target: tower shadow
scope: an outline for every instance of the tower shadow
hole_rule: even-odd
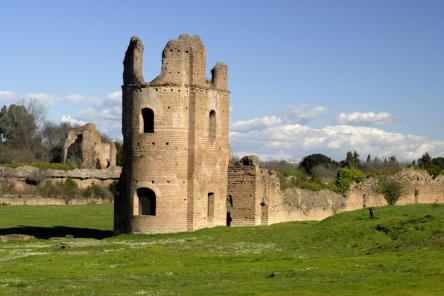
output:
[[[0,229],[0,235],[17,234],[31,235],[39,239],[48,239],[52,237],[64,237],[67,235],[71,235],[75,238],[87,238],[102,239],[113,236],[113,231],[96,229],[86,228],[68,227],[64,226],[42,227],[20,225],[16,227],[6,228]]]

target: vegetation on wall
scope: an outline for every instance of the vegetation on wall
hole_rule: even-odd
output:
[[[439,157],[433,158],[428,154],[430,153],[425,153],[422,157],[417,160],[412,162],[410,166],[416,169],[424,169],[434,178],[435,178],[439,175],[444,174],[444,157]]]
[[[379,182],[379,190],[383,195],[389,205],[395,205],[401,194],[401,185],[398,181],[391,179],[380,179]],[[415,197],[416,195],[416,189],[415,191]]]
[[[284,161],[274,161],[262,162],[260,166],[275,170],[279,176],[282,190],[293,187],[316,191],[327,189],[338,193],[345,194],[353,183],[358,183],[369,177],[374,177],[379,180],[380,188],[384,187],[389,203],[397,201],[396,195],[397,185],[392,182],[387,181],[405,167],[413,167],[417,169],[427,170],[430,175],[434,177],[444,173],[444,157],[439,157],[433,158],[426,152],[421,158],[409,165],[405,164],[399,163],[395,156],[383,159],[373,158],[368,154],[366,161],[362,161],[357,151],[353,152],[348,152],[344,160],[337,162],[325,155],[321,154],[314,154],[304,157],[299,164],[291,163]]]
[[[345,193],[349,190],[350,186],[354,183],[359,183],[363,181],[365,177],[365,174],[360,170],[356,168],[350,167],[344,167],[346,168],[341,168],[338,172],[336,180],[336,183],[337,191],[344,194]]]

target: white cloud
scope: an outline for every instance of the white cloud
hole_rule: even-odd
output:
[[[87,123],[84,121],[73,118],[71,115],[62,115],[61,120],[61,122],[66,122],[71,124],[72,125],[83,125]]]
[[[327,108],[321,106],[317,106],[310,109],[308,105],[301,105],[292,108],[288,111],[278,115],[265,116],[248,120],[240,120],[233,123],[230,127],[232,131],[242,131],[244,132],[257,129],[261,129],[289,124],[299,124],[306,123],[314,119],[327,112]]]
[[[421,136],[390,132],[374,127],[343,125],[332,125],[321,128],[315,128],[300,124],[277,124],[270,126],[263,126],[245,131],[237,130],[230,132],[230,141],[233,151],[245,151],[251,154],[256,154],[265,159],[277,159],[281,158],[299,160],[304,156],[313,153],[323,153],[339,160],[344,158],[347,151],[357,150],[362,155],[369,154],[380,157],[388,157],[394,155],[401,160],[410,160],[418,158],[427,151],[433,155],[444,155],[444,140],[431,140]]]
[[[79,124],[84,124],[88,122],[92,122],[96,124],[97,128],[102,132],[114,138],[121,138],[121,91],[117,91],[106,95],[101,98],[96,98],[95,103],[79,111],[69,115],[69,119],[66,115],[61,119],[63,120]],[[83,97],[87,99],[87,96]]]
[[[342,113],[337,117],[336,122],[339,124],[362,125],[380,125],[392,122],[398,119],[393,115],[389,113],[385,112],[376,113],[372,112],[354,112],[352,113]]]
[[[306,105],[301,105],[294,107],[288,112],[284,115],[284,117],[288,123],[289,122],[306,123],[328,112],[328,108],[321,106],[317,106],[307,110],[306,109],[310,106]]]
[[[122,92],[120,91],[117,91],[113,92],[107,95],[106,98],[112,101],[118,102],[120,103],[122,99]]]
[[[0,98],[4,99],[6,104],[10,104],[26,102],[30,100],[37,100],[42,104],[46,106],[52,106],[57,103],[70,102],[76,104],[92,104],[102,99],[101,97],[95,96],[90,96],[78,94],[57,95],[45,93],[17,93],[12,91],[4,90],[0,92]],[[107,95],[106,99],[115,100],[115,98],[121,96],[121,91],[117,91]]]
[[[231,127],[234,130],[246,131],[252,129],[269,127],[280,124],[284,121],[282,119],[276,116],[265,116],[259,118],[248,120],[241,120],[234,123]]]

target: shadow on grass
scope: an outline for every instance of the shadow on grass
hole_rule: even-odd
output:
[[[30,235],[35,237],[39,239],[48,239],[52,237],[64,237],[67,235],[72,235],[76,238],[89,238],[102,239],[113,236],[113,231],[95,229],[87,228],[81,228],[60,226],[48,227],[43,227],[25,226],[21,225],[16,227],[0,229],[0,235],[17,234],[21,234]]]

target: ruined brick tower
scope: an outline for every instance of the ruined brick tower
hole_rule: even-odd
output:
[[[213,67],[211,81],[206,81],[206,50],[198,36],[181,35],[179,38],[168,42],[162,53],[162,66],[160,75],[148,83],[144,82],[142,69],[143,43],[136,37],[132,37],[125,55],[122,92],[123,106],[122,127],[126,157],[121,180],[122,185],[121,194],[115,199],[115,216],[114,227],[116,233],[131,232],[156,233],[186,231],[226,224],[227,175],[230,152],[228,141],[229,101],[229,92],[227,88],[227,66],[219,63]]]

